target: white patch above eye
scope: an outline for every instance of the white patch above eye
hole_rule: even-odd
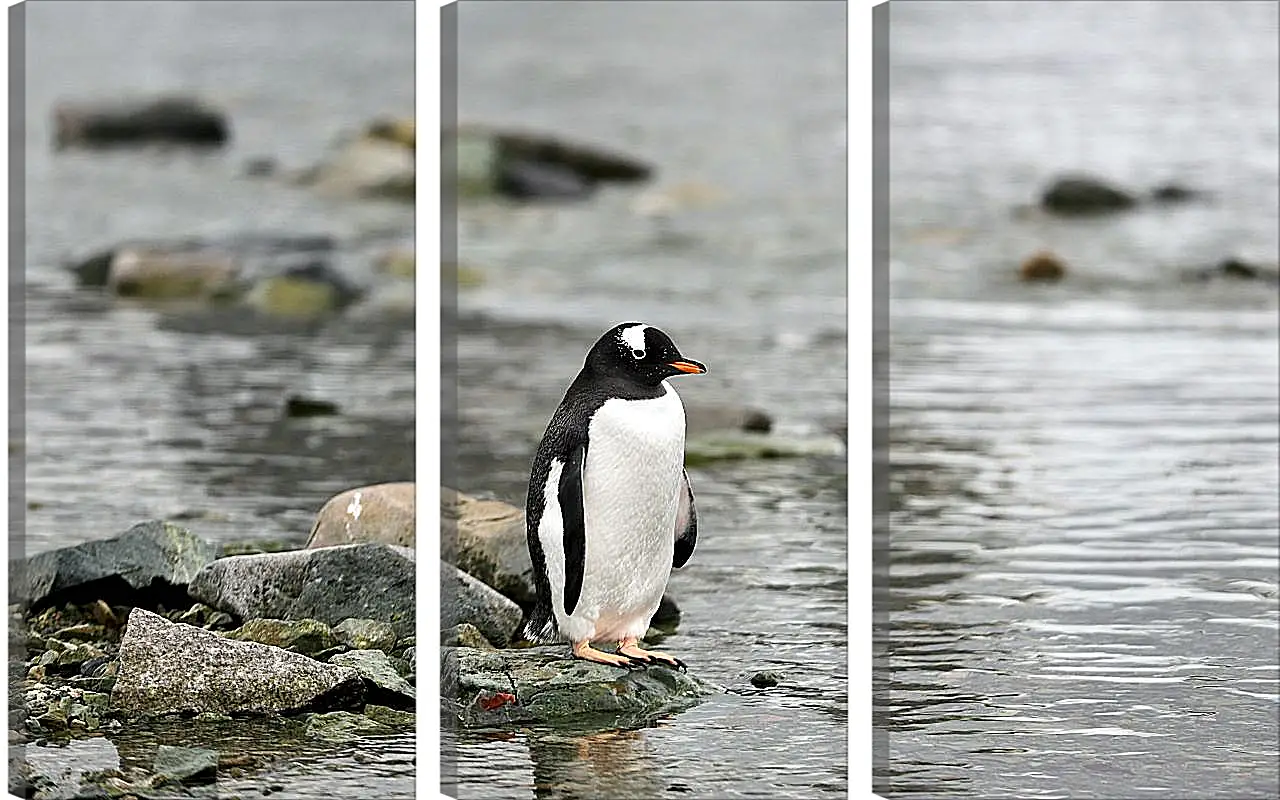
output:
[[[645,350],[645,333],[648,326],[641,324],[637,324],[620,330],[619,335],[623,342],[633,351],[640,351],[642,354]]]

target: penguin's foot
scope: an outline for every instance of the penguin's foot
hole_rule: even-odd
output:
[[[572,649],[574,656],[580,659],[630,669],[642,666],[645,662],[631,658],[624,654],[614,654],[592,648],[589,641],[574,642]]]
[[[617,653],[643,663],[657,663],[664,664],[683,671],[688,671],[685,663],[678,658],[662,652],[644,650],[638,646],[638,638],[630,637],[619,642]]]

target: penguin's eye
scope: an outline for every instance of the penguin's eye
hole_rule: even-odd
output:
[[[642,349],[632,349],[631,354],[634,359],[638,361],[645,359],[646,351]]]

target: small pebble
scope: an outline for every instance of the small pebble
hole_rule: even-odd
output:
[[[108,604],[99,598],[91,607],[91,615],[98,624],[108,627],[119,627],[119,620]]]

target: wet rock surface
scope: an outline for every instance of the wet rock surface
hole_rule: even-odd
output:
[[[119,675],[111,694],[111,707],[127,715],[160,715],[178,713],[264,714],[296,712],[310,708],[341,708],[359,704],[363,698],[363,680],[354,671],[326,664],[274,647],[253,642],[231,640],[194,627],[171,622],[144,609],[133,609],[120,645]]]
[[[229,557],[211,563],[192,580],[189,590],[192,597],[241,618],[314,619],[334,626],[349,618],[372,619],[390,624],[399,636],[411,635],[414,629],[414,587],[415,551],[383,544],[360,544],[343,546]]]
[[[632,670],[573,659],[565,646],[542,647],[492,651],[448,647],[442,649],[441,693],[445,706],[445,716],[449,723],[466,727],[484,727],[541,722],[557,722],[603,728],[638,725],[661,716],[689,708],[716,691],[712,686],[689,674],[659,666]]]
[[[113,603],[168,602],[175,605],[186,601],[186,586],[199,571],[214,560],[215,551],[213,547],[185,529],[167,522],[149,521],[136,525],[115,538],[88,542],[72,547],[40,553],[20,562],[11,562],[10,603],[35,608],[66,602],[90,602],[101,598]]]
[[[364,736],[391,733],[392,726],[369,716],[350,712],[337,711],[335,712],[313,714],[308,717],[306,730],[307,736],[337,742],[344,742],[354,740]]]

